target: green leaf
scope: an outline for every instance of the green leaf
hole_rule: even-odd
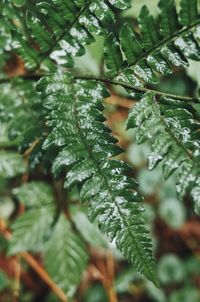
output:
[[[51,227],[53,220],[53,206],[47,207],[42,207],[38,209],[34,209],[29,211],[25,213],[21,216],[13,223],[12,228],[13,232],[13,236],[10,242],[9,249],[9,254],[12,255],[20,252],[29,251],[42,251],[45,243],[48,239],[50,235]]]
[[[8,276],[2,271],[0,271],[0,290],[1,292],[5,289],[10,285],[10,282]]]
[[[21,203],[25,204],[25,206],[30,207],[44,206],[46,205],[53,204],[53,194],[52,190],[50,186],[43,182],[39,182],[33,181],[32,182],[24,184],[21,186],[16,188],[12,191],[13,193],[18,199]]]
[[[123,9],[122,10],[130,8],[130,0],[107,0],[111,3],[110,4],[119,9]]]
[[[185,276],[185,273],[182,262],[181,261],[178,257],[172,254],[168,254],[168,255],[163,256],[159,262],[158,267],[158,274],[160,279],[163,284],[178,283],[184,280]]]
[[[4,151],[0,151],[0,177],[3,178],[11,178],[21,174],[25,173],[26,169],[25,162],[24,162],[22,157],[20,154],[13,152]]]
[[[159,20],[160,24],[160,31],[162,36],[167,38],[175,33],[179,26],[178,25],[178,18],[174,2],[174,0],[170,0],[166,1],[164,0],[160,0],[158,4],[158,6],[160,10]]]
[[[150,67],[154,70],[161,74],[167,75],[171,73],[173,73],[172,72],[168,63],[164,60],[163,59],[162,55],[158,52],[155,52],[153,53],[147,57],[147,61]]]
[[[132,78],[129,76],[129,83],[136,87],[137,81],[141,79],[148,84],[156,84],[160,74],[167,75],[171,73],[174,66],[188,66],[187,58],[198,61],[200,60],[200,48],[198,42],[198,28],[200,21],[199,14],[194,8],[194,1],[183,1],[186,5],[185,12],[189,13],[187,24],[178,22],[183,12],[183,6],[179,15],[173,0],[168,1],[160,0],[158,5],[159,7],[158,22],[152,17],[147,7],[143,6],[141,10],[138,22],[139,28],[135,32],[126,24],[122,26],[119,36],[120,46],[117,42],[117,46],[107,38],[105,52],[105,63],[109,70],[108,76],[112,78],[125,79],[127,72],[132,71]],[[133,89],[128,91],[129,95],[135,98],[139,99],[141,95],[137,95]],[[128,64],[121,62],[124,55]],[[123,53],[123,57],[120,52],[120,48]],[[116,36],[115,41],[119,41]]]
[[[147,49],[153,47],[158,43],[159,39],[159,37],[156,26],[154,22],[153,18],[150,14],[149,10],[148,9],[146,6],[143,6],[140,13],[139,20],[141,32],[143,40],[143,44],[146,50]]]
[[[189,58],[198,61],[200,60],[200,50],[199,46],[195,40],[193,38],[191,34],[188,34],[175,40],[175,45],[183,54],[186,58]]]
[[[20,7],[24,5],[25,5],[26,1],[27,0],[12,0],[12,2],[15,6]]]
[[[118,0],[116,1],[110,0],[108,5],[107,1],[93,1],[89,0],[85,1],[76,1],[76,3],[72,0],[65,1],[59,0],[54,1],[40,0],[35,4],[25,0],[13,0],[15,5],[20,7],[23,6],[23,11],[27,18],[23,21],[24,16],[19,11],[18,26],[17,31],[13,32],[13,48],[23,59],[26,63],[26,67],[31,70],[39,68],[40,66],[48,68],[51,64],[50,58],[58,64],[69,67],[73,67],[73,56],[82,56],[85,52],[84,45],[92,43],[94,40],[93,35],[105,34],[107,31],[107,27],[114,23],[115,19],[113,10],[116,8],[123,10],[130,7],[129,1]],[[25,35],[23,31],[25,27]]]
[[[80,282],[83,272],[86,268],[88,257],[86,252],[86,248],[84,244],[80,238],[74,233],[69,223],[63,215],[61,215],[54,229],[50,239],[46,244],[44,252],[44,260],[45,266],[48,272],[57,285],[61,288],[66,292],[75,288]]]
[[[120,40],[122,49],[124,52],[126,56],[128,63],[131,64],[136,60],[137,56],[139,56],[142,50],[142,47],[136,37],[133,31],[128,24],[125,24],[122,28],[120,32]]]
[[[108,243],[106,239],[99,230],[98,227],[93,224],[89,221],[87,216],[85,212],[79,208],[77,207],[73,207],[70,212],[71,212],[72,218],[78,230],[84,239],[92,246],[97,247],[101,247],[105,248],[108,247]]]
[[[170,44],[163,46],[161,49],[161,53],[163,57],[167,60],[170,65],[173,65],[178,67],[180,66],[187,67],[189,65],[187,61],[182,54],[178,51],[177,50],[172,44]]]
[[[142,273],[156,284],[155,265],[152,254],[151,243],[147,230],[144,225],[143,216],[143,207],[139,203],[142,199],[136,190],[137,184],[132,178],[127,175],[130,171],[130,167],[126,164],[120,161],[114,160],[109,158],[117,155],[122,152],[121,148],[116,146],[108,128],[104,125],[102,98],[109,96],[104,85],[92,81],[74,80],[72,76],[67,74],[62,76],[56,74],[46,77],[39,81],[38,88],[42,93],[49,111],[48,118],[48,125],[52,129],[44,144],[44,148],[51,148],[52,144],[61,149],[53,166],[53,170],[56,174],[56,178],[61,172],[67,174],[65,184],[69,188],[78,183],[80,190],[80,195],[83,202],[86,200],[89,206],[88,214],[91,221],[97,221],[101,231],[107,235],[111,242],[114,240],[117,246],[124,256]]]
[[[21,36],[18,32],[12,32],[13,39],[12,42],[12,47],[17,53],[17,54],[21,56],[25,62],[25,64],[26,68],[31,70],[32,69],[36,68],[38,66],[39,58],[39,57],[36,51],[32,48],[30,48],[30,44],[27,42],[25,38]]]
[[[107,70],[107,74],[112,77],[118,74],[123,65],[123,61],[121,51],[119,45],[119,44],[113,34],[109,34],[106,38],[105,40],[104,47],[104,56],[106,64]]]
[[[199,18],[198,14],[197,5],[197,0],[181,0],[180,5],[180,22],[181,24],[186,26],[194,22]]]

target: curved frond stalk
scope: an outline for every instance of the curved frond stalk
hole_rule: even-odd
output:
[[[130,111],[127,127],[127,129],[137,127],[137,133],[136,138],[138,143],[142,143],[148,140],[153,141],[152,146],[152,153],[148,156],[149,166],[150,169],[154,169],[159,162],[162,161],[163,173],[166,180],[173,172],[177,171],[177,181],[176,186],[178,195],[182,198],[190,191],[194,201],[195,212],[199,212],[199,195],[196,194],[199,192],[199,181],[200,167],[199,163],[200,153],[200,132],[199,134],[200,123],[194,120],[194,110],[191,105],[183,103],[180,101],[164,97],[159,100],[159,104],[156,102],[154,94],[150,93],[146,93],[140,102]]]
[[[172,73],[172,68],[181,66],[186,67],[188,63],[187,59],[200,61],[200,49],[196,32],[200,25],[200,16],[197,9],[197,0],[192,1],[188,0],[181,0],[179,16],[176,11],[175,4],[173,0],[168,1],[160,0],[159,4],[160,12],[159,10],[158,22],[154,20],[146,6],[143,7],[140,13],[139,22],[140,33],[135,33],[127,23],[122,28],[118,38],[112,34],[108,35],[105,42],[104,51],[105,64],[107,69],[106,74],[108,78],[115,78],[120,81],[131,84],[137,87],[142,87],[144,83],[153,84],[157,83],[160,75],[167,75]],[[127,60],[122,60],[124,56]]]
[[[104,124],[105,119],[102,114],[104,107],[101,102],[104,97],[108,96],[108,93],[104,86],[94,81],[75,80],[71,75],[54,75],[43,78],[37,85],[39,91],[42,91],[45,100],[44,105],[49,111],[47,125],[53,129],[42,146],[46,149],[56,146],[60,147],[60,151],[53,164],[53,173],[58,178],[67,168],[68,172],[65,181],[65,187],[70,188],[74,185],[78,184],[81,189],[80,194],[81,200],[89,202],[89,218],[93,221],[97,219],[99,227],[108,237],[112,241],[114,241],[121,252],[143,274],[152,281],[156,283],[155,265],[152,253],[151,241],[144,225],[143,215],[142,217],[143,207],[138,202],[142,200],[141,196],[137,193],[135,181],[126,175],[130,172],[130,167],[122,161],[108,159],[121,153],[121,149],[116,144],[117,140],[111,136],[110,131]]]

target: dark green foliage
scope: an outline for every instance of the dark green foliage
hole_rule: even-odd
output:
[[[187,59],[200,60],[200,48],[194,33],[197,29],[200,23],[200,16],[197,10],[197,1],[188,1],[190,0],[181,1],[181,9],[178,17],[173,0],[170,1],[160,0],[159,5],[160,10],[159,14],[158,21],[154,20],[146,6],[143,6],[139,17],[139,21],[140,34],[134,33],[131,27],[127,23],[123,26],[119,35],[121,44],[117,44],[117,39],[110,35],[106,38],[105,47],[105,63],[109,72],[109,77],[114,77],[137,86],[137,82],[135,78],[127,78],[126,74],[126,70],[131,68],[133,75],[147,83],[151,84],[155,84],[158,80],[160,74],[167,75],[171,73],[173,66],[187,66]],[[120,54],[120,46],[122,51],[126,58],[126,61],[121,60],[122,54]]]
[[[152,152],[149,156],[149,168],[153,169],[161,160],[165,179],[176,171],[178,193],[181,199],[189,192],[193,198],[195,211],[200,214],[200,195],[199,160],[200,140],[198,116],[192,105],[183,102],[192,98],[164,97],[159,98],[155,96],[163,92],[143,94],[163,76],[169,75],[177,68],[189,66],[188,59],[200,61],[200,19],[196,0],[181,0],[178,12],[173,0],[160,0],[158,19],[153,18],[145,5],[141,10],[137,27],[133,30],[130,25],[124,23],[119,31],[113,30],[118,12],[129,7],[129,0],[49,0],[43,1],[13,0],[0,3],[1,13],[5,20],[0,20],[0,66],[1,70],[0,113],[0,144],[4,149],[0,151],[0,178],[16,178],[15,187],[19,180],[19,176],[28,171],[35,180],[35,174],[51,184],[55,192],[44,182],[32,181],[14,189],[11,196],[26,206],[26,212],[12,224],[13,236],[10,245],[10,253],[13,254],[28,250],[35,252],[43,252],[46,269],[58,285],[66,292],[72,292],[79,282],[87,261],[87,256],[84,243],[79,237],[81,225],[76,229],[72,219],[63,215],[68,213],[67,194],[77,188],[81,202],[88,206],[88,216],[111,241],[115,243],[124,256],[145,276],[157,285],[157,280],[151,242],[143,217],[142,197],[138,192],[137,184],[132,177],[132,168],[124,162],[114,158],[123,152],[105,123],[103,99],[111,96],[105,85],[99,83],[116,84],[126,87],[128,95],[141,101],[129,112],[128,128],[137,128],[137,142],[142,143],[148,140],[152,143]],[[104,50],[105,63],[100,77],[75,74],[73,67],[75,57],[84,56],[86,47],[97,39],[99,35],[105,35]],[[22,65],[11,80],[13,69],[9,70],[9,59],[17,58]],[[64,188],[57,199],[57,186],[64,184]],[[53,175],[47,173],[50,167]]]
[[[199,180],[200,168],[199,164],[200,152],[200,135],[198,130],[200,125],[193,117],[194,111],[193,106],[184,104],[180,101],[164,97],[162,97],[157,104],[156,97],[152,94],[146,94],[142,100],[131,110],[127,125],[127,129],[137,127],[138,131],[136,137],[138,143],[142,143],[149,139],[153,140],[152,147],[152,153],[148,156],[149,164],[149,168],[152,169],[162,160],[163,174],[166,180],[173,172],[177,171],[177,181],[176,188],[180,198],[184,197],[186,193],[191,191],[191,195],[193,196],[195,209],[199,214]]]
[[[38,94],[35,89],[35,84],[32,80],[20,79],[15,78],[9,82],[11,83],[4,83],[0,85],[1,89],[0,94],[1,103],[0,104],[0,113],[1,125],[6,127],[6,132],[8,137],[13,145],[18,145],[21,152],[25,152],[31,145],[33,143],[38,140],[36,147],[31,155],[30,160],[31,168],[34,168],[42,159],[42,151],[41,147],[44,139],[45,133],[45,119],[44,121],[45,111],[42,106],[40,98]]]
[[[55,61],[59,64],[69,67],[73,67],[73,56],[81,56],[85,53],[84,46],[95,41],[93,35],[101,35],[107,33],[107,27],[115,22],[115,17],[112,9],[117,8],[122,10],[129,7],[129,1],[120,0],[116,1],[108,0],[110,1],[90,0],[79,1],[67,0],[53,0],[51,1],[34,1],[36,2],[25,1],[20,5],[21,9],[22,15],[19,19],[22,32],[18,30],[13,32],[13,39],[12,44],[13,48],[24,60],[28,69],[37,69],[44,61],[49,67],[49,58]],[[26,20],[21,21],[24,13],[24,8],[26,11]]]
[[[135,181],[126,175],[131,168],[122,162],[108,159],[119,154],[121,150],[116,144],[116,139],[110,135],[110,130],[103,124],[104,118],[101,112],[104,108],[101,102],[103,97],[109,96],[105,87],[93,81],[88,81],[74,80],[71,75],[55,75],[44,77],[38,84],[38,90],[42,91],[45,100],[44,105],[49,111],[47,122],[48,126],[53,129],[44,143],[43,148],[48,149],[55,145],[60,147],[60,151],[53,164],[53,172],[57,177],[68,168],[68,172],[65,179],[65,187],[70,188],[76,184],[81,184],[81,189],[80,194],[81,200],[89,202],[89,216],[92,221],[97,219],[100,229],[108,236],[111,241],[115,241],[118,247],[126,258],[136,266],[139,271],[155,283],[156,279],[154,268],[154,261],[151,252],[151,244],[147,231],[144,226],[142,215],[143,207],[137,202],[141,201],[141,196],[135,191],[136,185]]]

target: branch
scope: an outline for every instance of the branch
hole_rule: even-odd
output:
[[[67,302],[67,298],[65,294],[62,290],[62,289],[58,287],[56,283],[52,280],[48,274],[38,263],[29,253],[25,252],[20,254],[21,256],[32,268],[40,277],[51,289],[58,297],[62,302]]]
[[[200,103],[200,100],[191,97],[185,96],[176,95],[163,92],[155,90],[148,88],[142,87],[138,87],[128,83],[121,81],[99,77],[91,75],[75,75],[74,78],[76,79],[89,80],[93,80],[106,83],[109,84],[122,86],[122,87],[139,92],[144,92],[142,93],[151,92],[155,94],[155,95],[168,97],[182,101],[188,102]]]
[[[162,96],[169,97],[173,99],[178,100],[185,102],[187,102],[200,103],[200,99],[187,96],[176,95],[168,93],[163,92],[156,90],[144,87],[138,87],[131,84],[125,82],[107,78],[100,77],[93,75],[74,75],[75,80],[76,79],[85,80],[92,80],[100,82],[103,82],[107,84],[116,85],[135,91],[144,93],[149,92],[151,92],[158,96]],[[24,79],[25,80],[32,80],[37,81],[44,75],[36,74],[24,74],[26,75],[21,75],[17,77]],[[6,78],[0,79],[0,84],[7,83],[9,83],[13,77],[9,78]]]

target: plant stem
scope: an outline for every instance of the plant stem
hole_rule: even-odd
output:
[[[184,96],[167,93],[149,88],[143,87],[138,87],[126,82],[120,81],[113,79],[106,78],[93,75],[76,75],[75,73],[74,77],[75,79],[86,80],[93,80],[99,82],[101,82],[112,85],[116,85],[138,92],[144,93],[151,92],[158,96],[163,96],[182,101],[187,102],[200,103],[200,99],[187,96]],[[21,75],[17,77],[24,79],[25,80],[31,80],[36,81],[40,79],[43,75],[35,74],[24,74],[26,75]],[[9,83],[12,78],[13,77],[9,78],[0,79],[0,84],[7,83]]]
[[[75,75],[74,77],[75,79],[90,80],[94,80],[99,82],[103,82],[109,84],[122,86],[122,87],[139,92],[145,93],[147,92],[151,92],[155,94],[155,95],[168,97],[182,101],[187,101],[196,103],[200,103],[200,100],[191,97],[185,96],[176,95],[163,92],[159,91],[144,87],[138,87],[131,84],[116,80],[100,77],[95,76],[91,75]]]

